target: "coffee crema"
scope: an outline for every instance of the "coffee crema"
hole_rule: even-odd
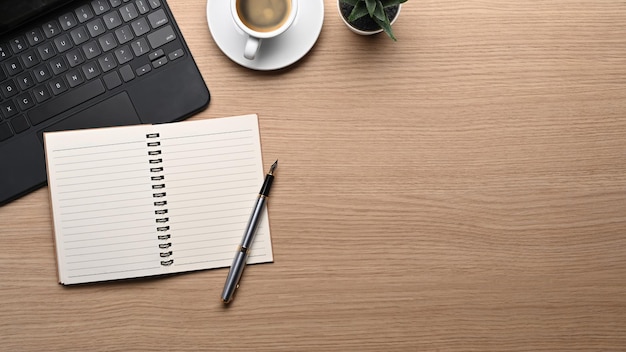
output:
[[[237,0],[236,7],[238,16],[245,26],[257,32],[271,32],[279,28],[288,20],[291,10],[291,0]]]

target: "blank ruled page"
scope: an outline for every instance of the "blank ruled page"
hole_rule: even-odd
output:
[[[240,241],[264,178],[257,115],[237,116],[172,124],[159,130],[163,153],[163,163],[167,198],[173,264],[171,270],[177,271],[230,266]],[[266,209],[252,247],[249,263],[271,262],[273,257]]]
[[[151,184],[151,175],[146,146],[146,135],[153,126],[133,126],[129,127],[46,133],[45,138],[49,179],[53,213],[60,281],[64,284],[69,284],[153,275],[161,272],[159,242],[157,238]]]

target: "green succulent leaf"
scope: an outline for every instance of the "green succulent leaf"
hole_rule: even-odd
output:
[[[373,17],[379,20],[383,21],[388,20],[382,4],[380,1],[381,0],[377,0],[376,3],[376,7],[374,11],[374,15]]]
[[[368,11],[365,2],[361,1],[354,6],[354,7],[348,18],[348,22],[352,22],[368,14]]]
[[[377,4],[377,1],[375,0],[365,0],[366,6],[370,17],[374,17],[374,12],[376,8]]]
[[[389,21],[387,18],[386,21],[382,21],[377,18],[374,18],[374,20],[383,30],[392,40],[397,41],[397,40],[394,35]]]

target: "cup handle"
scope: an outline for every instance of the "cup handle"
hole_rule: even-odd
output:
[[[261,43],[261,38],[257,38],[249,35],[245,45],[244,52],[244,56],[246,59],[253,60],[255,57],[260,47]]]

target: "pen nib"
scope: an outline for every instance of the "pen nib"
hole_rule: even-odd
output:
[[[278,160],[276,160],[271,166],[269,171],[268,174],[273,175],[273,173],[276,168],[278,164]]]

